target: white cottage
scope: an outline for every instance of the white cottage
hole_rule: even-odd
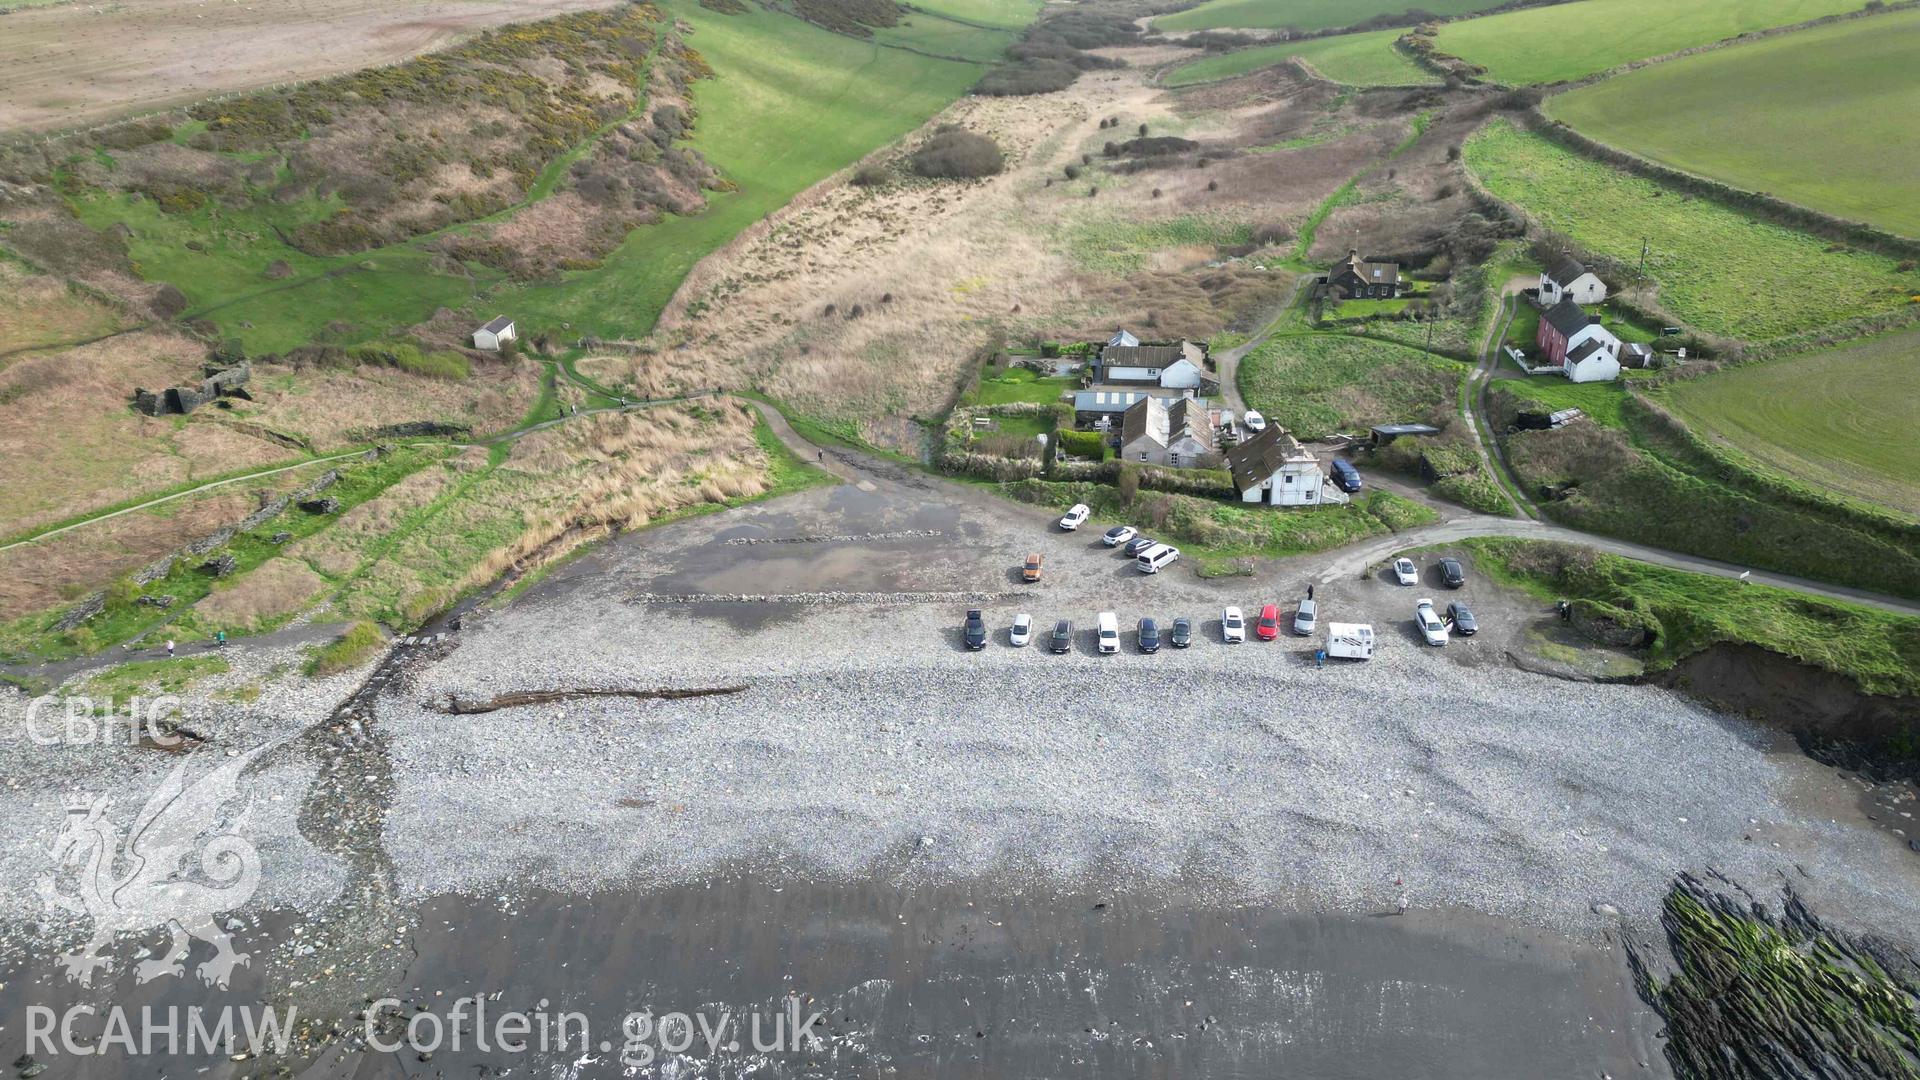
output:
[[[1541,305],[1550,307],[1566,299],[1582,305],[1596,305],[1607,299],[1607,287],[1603,281],[1576,259],[1563,254],[1542,271],[1540,278],[1539,293]]]
[[[1318,460],[1291,435],[1275,424],[1254,437],[1226,452],[1228,467],[1244,502],[1288,506],[1319,505],[1325,478]]]
[[[1577,383],[1610,381],[1618,378],[1621,366],[1618,359],[1619,340],[1603,330],[1601,336],[1587,338],[1567,351],[1561,366],[1562,373],[1571,381]]]
[[[516,340],[515,324],[508,316],[500,315],[474,332],[472,337],[475,348],[486,351],[499,351],[506,343]]]

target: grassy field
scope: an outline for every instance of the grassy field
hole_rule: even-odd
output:
[[[1376,16],[1398,14],[1416,9],[1439,15],[1459,15],[1498,6],[1498,0],[1209,0],[1195,7],[1153,19],[1153,28],[1170,33],[1219,28],[1291,28],[1313,31],[1353,25]]]
[[[699,260],[815,182],[920,125],[967,89],[983,71],[980,65],[936,60],[831,33],[763,8],[732,16],[716,14],[685,0],[673,0],[662,7],[695,27],[691,41],[719,74],[692,87],[699,118],[693,144],[740,190],[712,196],[706,212],[637,229],[599,269],[568,273],[560,281],[503,290],[494,305],[515,312],[524,328],[573,324],[569,334],[592,333],[608,338],[646,334],[689,269]]]
[[[1243,359],[1239,374],[1240,388],[1248,406],[1305,439],[1321,438],[1335,431],[1394,421],[1416,421],[1450,407],[1465,366],[1399,345],[1340,334],[1274,336]]]
[[[1024,27],[1037,16],[1043,5],[1039,0],[915,0],[907,5],[910,9],[982,26],[1016,30]]]
[[[1437,49],[1487,68],[1494,80],[1517,85],[1575,80],[1624,64],[1756,31],[1860,9],[1860,0],[1692,0],[1678,5],[1670,0],[1581,0],[1575,3],[1537,7],[1445,24],[1436,37]]]
[[[1000,60],[1006,47],[1018,37],[1016,30],[979,26],[925,12],[908,15],[897,26],[876,28],[872,40],[946,58],[988,63]]]
[[[1663,398],[1696,429],[1727,442],[1763,464],[1855,497],[1920,516],[1920,440],[1915,434],[1916,403],[1920,401],[1920,331],[1908,331],[1865,340],[1840,349],[1747,366],[1679,383]]]
[[[1543,599],[1567,598],[1610,607],[1645,619],[1654,633],[1647,666],[1658,671],[1708,646],[1723,642],[1749,643],[1855,679],[1867,692],[1895,695],[1920,693],[1920,619],[1721,577],[1679,571],[1566,545],[1502,538],[1481,538],[1462,542],[1476,553],[1476,568],[1505,583],[1519,586]]]
[[[1440,80],[1414,63],[1410,58],[1393,45],[1401,30],[1386,30],[1249,48],[1213,56],[1179,67],[1165,77],[1165,86],[1178,87],[1210,82],[1241,75],[1297,57],[1330,81],[1359,86],[1437,84]]]
[[[1502,380],[1498,386],[1515,397],[1551,411],[1578,407],[1593,421],[1606,427],[1619,428],[1624,426],[1621,410],[1626,391],[1622,382],[1606,382],[1575,384],[1555,374]]]
[[[1547,226],[1570,235],[1585,248],[1631,265],[1638,263],[1643,241],[1651,245],[1646,272],[1659,283],[1660,302],[1698,329],[1728,337],[1764,341],[1852,318],[1906,307],[1920,282],[1880,255],[1829,249],[1827,242],[1802,233],[1761,222],[1711,202],[1686,196],[1579,155],[1503,121],[1495,121],[1466,143],[1465,162],[1496,196],[1516,204]]]
[[[1910,236],[1920,236],[1920,141],[1912,137],[1913,119],[1920,109],[1920,9],[1880,17],[1851,20],[1645,68],[1549,99],[1546,111],[1594,138],[1694,173]]]

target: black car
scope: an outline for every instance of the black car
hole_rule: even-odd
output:
[[[1474,615],[1466,603],[1459,601],[1449,603],[1448,619],[1452,625],[1452,632],[1464,636],[1473,636],[1477,631],[1477,623]]]
[[[1050,636],[1049,643],[1049,648],[1052,653],[1060,654],[1070,652],[1072,645],[1073,627],[1069,620],[1062,619],[1057,622]]]
[[[1170,635],[1170,644],[1176,648],[1186,648],[1190,646],[1192,639],[1192,620],[1187,617],[1178,617],[1173,622]]]
[[[1138,645],[1142,653],[1156,653],[1162,644],[1159,629],[1155,620],[1149,617],[1141,619],[1138,624]]]
[[[978,651],[984,649],[987,642],[987,632],[981,610],[971,608],[967,613],[963,634],[965,645],[969,650]]]
[[[1143,535],[1137,537],[1125,546],[1125,552],[1128,557],[1135,558],[1159,542]]]
[[[1466,578],[1463,568],[1458,560],[1451,558],[1446,558],[1439,561],[1439,569],[1441,573],[1444,585],[1449,588],[1460,588],[1465,584]]]

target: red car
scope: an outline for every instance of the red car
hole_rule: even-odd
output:
[[[1279,610],[1276,604],[1269,603],[1262,607],[1255,628],[1256,635],[1260,640],[1271,641],[1277,639],[1278,629]]]

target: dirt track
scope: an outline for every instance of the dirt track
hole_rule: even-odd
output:
[[[232,92],[396,62],[495,25],[572,11],[611,7],[614,0],[479,0],[123,0],[107,5],[78,1],[8,14],[0,41],[0,132],[65,129]]]

